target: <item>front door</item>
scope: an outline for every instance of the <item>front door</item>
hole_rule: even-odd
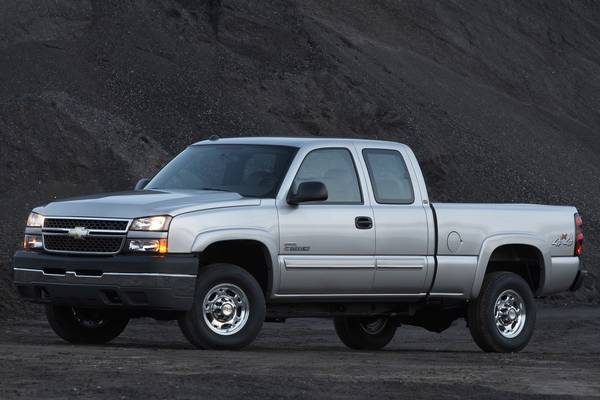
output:
[[[364,294],[370,291],[374,273],[375,230],[373,223],[373,213],[364,196],[364,187],[357,171],[354,150],[343,147],[332,147],[313,150],[306,155],[299,168],[290,189],[294,192],[301,182],[317,181],[322,182],[327,188],[329,198],[325,201],[290,205],[284,202],[278,205],[280,233],[280,258],[281,268],[279,294],[316,295]]]

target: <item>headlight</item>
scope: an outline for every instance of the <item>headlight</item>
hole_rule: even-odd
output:
[[[168,231],[169,227],[172,217],[168,216],[155,216],[151,217],[138,218],[134,220],[131,225],[130,230],[135,231]]]
[[[166,237],[161,239],[133,239],[129,241],[128,250],[134,252],[150,252],[155,253],[164,254],[168,252],[168,245]]]
[[[27,227],[42,227],[44,222],[44,216],[41,215],[33,212],[32,211],[28,217],[27,222],[27,224],[26,222]]]

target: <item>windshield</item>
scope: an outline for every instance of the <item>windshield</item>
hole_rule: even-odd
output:
[[[200,145],[190,146],[165,166],[149,183],[144,189],[181,189],[214,190],[234,192],[246,197],[274,198],[292,159],[298,148],[285,146],[259,145],[216,144],[214,145]]]

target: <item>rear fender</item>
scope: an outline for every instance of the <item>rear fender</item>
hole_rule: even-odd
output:
[[[479,254],[477,268],[470,298],[477,298],[480,292],[490,258],[493,253],[498,247],[506,245],[528,245],[534,247],[539,250],[543,258],[543,262],[540,273],[540,284],[536,295],[538,295],[543,291],[547,277],[551,275],[552,262],[550,253],[546,248],[545,242],[541,239],[535,236],[528,234],[509,234],[505,235],[497,235],[487,238],[483,243]]]

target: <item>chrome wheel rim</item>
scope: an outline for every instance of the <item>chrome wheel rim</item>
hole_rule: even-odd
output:
[[[379,318],[375,318],[365,319],[360,322],[360,326],[363,331],[368,334],[374,335],[379,333],[383,331],[387,324],[388,318],[383,317]]]
[[[204,321],[211,330],[217,334],[226,336],[234,334],[238,332],[244,327],[248,320],[249,314],[249,304],[247,296],[242,289],[235,285],[231,284],[219,284],[209,290],[203,300],[203,313]]]
[[[509,339],[514,338],[520,334],[525,326],[526,316],[526,307],[523,299],[516,291],[509,289],[502,292],[497,298],[494,309],[495,322],[498,332],[504,337]]]

